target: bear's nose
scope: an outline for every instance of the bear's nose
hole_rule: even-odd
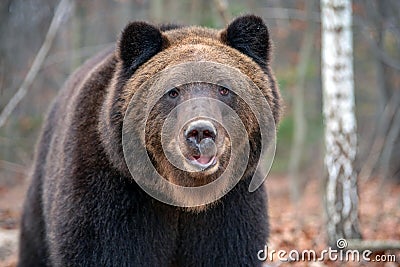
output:
[[[215,140],[215,138],[217,134],[217,132],[215,128],[211,122],[204,120],[195,120],[197,121],[190,122],[187,126],[187,128],[184,133],[187,141],[192,143],[199,144],[204,139],[209,138],[213,140]]]

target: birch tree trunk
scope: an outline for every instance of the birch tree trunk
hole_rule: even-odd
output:
[[[325,163],[328,175],[326,191],[326,205],[328,240],[331,246],[335,246],[339,238],[355,239],[360,237],[358,218],[358,205],[357,176],[354,166],[357,147],[356,122],[354,111],[355,107],[354,95],[353,59],[352,28],[352,19],[351,0],[321,0],[322,32],[322,67],[323,89],[323,109],[325,121],[325,142],[326,148]]]

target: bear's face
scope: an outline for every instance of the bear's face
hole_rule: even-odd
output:
[[[185,186],[200,186],[213,181],[223,173],[232,157],[231,152],[232,140],[223,125],[224,111],[218,103],[222,103],[234,110],[244,125],[248,136],[238,147],[250,142],[250,158],[246,168],[247,175],[255,170],[260,152],[260,127],[250,107],[234,92],[223,86],[202,81],[187,82],[170,88],[163,88],[162,92],[150,89],[140,91],[141,86],[150,80],[154,76],[163,71],[178,65],[190,62],[213,62],[235,68],[254,82],[261,91],[272,112],[275,122],[279,121],[280,109],[280,97],[273,74],[269,66],[270,52],[270,42],[267,28],[260,18],[253,16],[244,16],[235,20],[225,29],[220,31],[198,27],[171,28],[166,31],[143,22],[135,22],[128,25],[121,35],[116,52],[118,63],[117,73],[114,78],[113,85],[102,108],[102,121],[100,127],[103,142],[113,164],[124,176],[129,176],[122,149],[121,137],[123,120],[132,98],[139,95],[140,103],[135,103],[132,120],[132,125],[145,124],[145,134],[141,139],[151,161],[161,176],[175,184]],[[165,122],[172,113],[177,125],[167,129],[169,137],[175,137],[164,142],[162,134]],[[185,171],[172,164],[165,154],[165,149],[177,155]],[[214,117],[203,116],[187,117],[195,111],[199,112],[212,113]],[[154,104],[146,110],[145,105],[152,100]],[[147,117],[142,114],[148,113]]]
[[[238,98],[236,94],[228,89],[214,84],[199,82],[193,82],[168,89],[152,108],[146,123],[146,146],[159,172],[170,181],[176,184],[184,186],[198,186],[206,184],[218,178],[228,165],[231,151],[231,140],[224,126],[224,109],[220,106],[224,104],[237,111]],[[172,153],[181,168],[174,167],[164,153],[153,153],[157,151],[162,151]],[[173,116],[174,123],[169,127],[162,128],[169,116]],[[212,118],[208,116],[200,114],[212,114]],[[168,140],[162,142],[164,136]],[[163,136],[161,131],[167,131]],[[247,139],[243,138],[244,143]]]
[[[199,82],[192,83],[178,86],[168,90],[160,99],[149,115],[157,119],[148,121],[149,129],[149,135],[152,128],[160,129],[160,125],[165,121],[170,114],[175,117],[176,122],[173,129],[165,129],[168,131],[173,131],[172,135],[177,137],[169,141],[176,140],[175,142],[167,142],[170,151],[177,154],[181,151],[183,165],[191,165],[186,168],[204,172],[203,174],[212,174],[218,169],[221,158],[228,156],[230,140],[225,128],[221,125],[223,116],[219,103],[223,103],[233,108],[235,97],[234,93],[228,89],[217,85]],[[214,119],[198,114],[212,113]],[[183,126],[177,129],[179,125]],[[171,113],[175,108],[175,112]]]

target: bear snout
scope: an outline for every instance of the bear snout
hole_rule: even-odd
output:
[[[211,139],[215,141],[216,135],[217,135],[217,131],[213,124],[211,122],[204,120],[196,120],[189,123],[184,133],[186,140],[189,144],[193,144],[199,145],[202,140],[207,138]]]
[[[183,130],[185,151],[187,151],[186,156],[192,164],[201,169],[204,169],[209,167],[215,165],[216,161],[217,148],[216,144],[215,144],[218,132],[216,128],[213,123],[208,120],[202,119],[198,119],[188,123],[188,124],[184,126],[184,132]]]

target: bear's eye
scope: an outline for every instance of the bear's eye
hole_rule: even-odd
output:
[[[225,88],[221,88],[219,91],[222,96],[227,96],[229,93],[229,89]]]
[[[176,89],[172,89],[168,92],[168,96],[172,98],[176,98],[179,94],[178,90]]]

